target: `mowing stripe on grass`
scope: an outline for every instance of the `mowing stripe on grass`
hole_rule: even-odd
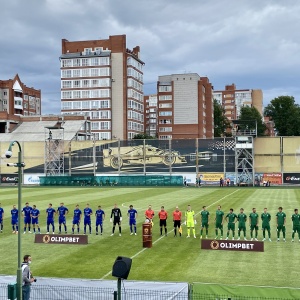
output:
[[[229,194],[228,194],[221,198],[206,207],[208,208],[217,203],[234,194],[240,190],[241,189],[238,189],[233,192]],[[135,258],[148,249],[150,248],[144,248],[138,252],[132,256],[131,255],[131,259],[133,259]],[[112,273],[112,271],[110,271],[104,275],[101,279],[102,280],[111,275]],[[164,238],[164,236],[161,236],[163,237],[159,237],[155,242],[154,240],[153,245],[160,241],[160,240]],[[168,234],[174,231],[174,229],[173,229],[169,231]],[[199,212],[195,214],[195,216],[199,214],[201,212]]]

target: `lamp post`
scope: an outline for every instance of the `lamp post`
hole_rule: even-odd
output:
[[[12,154],[12,148],[15,144],[16,143],[17,144],[19,148],[18,157],[18,162],[16,163],[8,163],[7,166],[18,167],[18,228],[18,259],[17,278],[17,299],[22,300],[22,270],[21,266],[22,262],[21,251],[21,228],[20,226],[21,218],[22,192],[21,194],[22,184],[22,168],[26,165],[21,161],[22,159],[22,151],[20,143],[17,141],[12,141],[10,144],[8,149],[5,154],[6,158],[11,158]]]

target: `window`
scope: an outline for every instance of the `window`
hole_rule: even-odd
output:
[[[104,111],[99,111],[99,116],[100,114],[99,118],[102,119],[110,119],[110,111],[106,110],[102,110]]]
[[[96,111],[92,111],[91,114],[91,119],[99,119],[99,112],[98,111],[94,112]]]
[[[92,48],[84,48],[84,54],[87,55],[91,54],[92,50]]]
[[[91,76],[94,77],[98,77],[99,75],[99,69],[98,68],[95,68],[91,69]]]
[[[73,59],[73,67],[77,67],[81,66],[81,60],[79,59]]]
[[[105,130],[110,129],[110,121],[103,121],[101,122],[100,123],[100,128],[101,130]]]
[[[73,109],[81,109],[81,101],[74,101],[73,104]]]
[[[99,87],[99,80],[93,79],[92,82],[91,87]]]
[[[172,124],[172,120],[170,119],[162,119],[158,121],[160,122],[158,123],[163,124]]]
[[[100,57],[100,65],[109,65],[109,57]]]
[[[62,104],[62,108],[63,110],[67,110],[68,108],[68,110],[72,109],[72,102],[63,101]]]
[[[80,80],[76,80],[74,81],[73,82],[73,88],[80,88],[81,86],[81,81]]]
[[[83,80],[82,83],[82,87],[85,88],[90,86],[90,80]]]
[[[62,99],[71,99],[72,97],[72,92],[70,91],[63,91],[62,93],[62,97],[61,95]]]
[[[171,100],[172,100],[172,95],[160,95],[159,98],[160,101]]]
[[[68,80],[70,81],[62,81],[62,88],[71,88],[72,86],[72,81]],[[25,97],[24,98],[25,100]]]
[[[110,108],[110,101],[108,100],[100,100],[100,108]]]
[[[99,108],[99,101],[92,101],[92,109],[94,109],[97,108],[95,109]]]
[[[61,74],[62,78],[68,78],[72,77],[72,70],[62,70]]]
[[[90,91],[82,91],[82,98],[90,98]]]
[[[172,139],[172,135],[160,135],[159,138],[161,140],[165,140]]]
[[[72,67],[72,60],[70,59],[63,59],[62,62],[61,66],[62,64],[62,67]]]
[[[98,66],[100,63],[99,58],[92,58],[91,61],[91,66]]]
[[[84,69],[82,69],[82,77],[90,77],[90,69],[86,68]]]
[[[3,95],[6,96],[7,96],[7,91],[4,91]]]
[[[75,70],[77,69],[73,70],[73,77],[80,77],[80,70]]]
[[[90,107],[90,101],[82,101],[82,108],[85,109],[89,109]]]
[[[99,139],[106,140],[110,140],[111,138],[111,133],[109,132],[100,132],[99,135]]]
[[[172,108],[172,103],[162,103],[164,104],[159,104],[159,108]]]
[[[110,79],[108,78],[104,78],[106,79],[100,79],[99,82],[99,86],[102,87],[109,87],[110,85]]]
[[[90,91],[91,93],[91,98],[99,98],[99,90],[92,90]]]
[[[160,127],[159,130],[159,132],[171,132],[172,131],[172,127]]]
[[[172,111],[160,111],[159,114],[159,116],[172,116]]]
[[[79,91],[73,91],[73,98],[76,99],[81,98],[81,92]]]
[[[110,90],[108,89],[101,89],[103,90],[99,90],[100,94],[100,98],[105,98],[110,97]]]
[[[84,58],[83,60],[82,58],[82,66],[89,66],[89,59],[88,58]]]
[[[92,122],[91,125],[92,125],[91,128],[93,130],[99,130],[99,122]]]
[[[110,68],[101,68],[99,69],[100,73],[100,76],[109,76],[110,74]]]
[[[159,92],[168,92],[172,91],[172,86],[168,85],[166,86],[159,86]]]

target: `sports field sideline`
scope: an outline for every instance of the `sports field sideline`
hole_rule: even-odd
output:
[[[97,187],[59,188],[24,187],[22,201],[24,205],[27,200],[31,205],[35,204],[41,212],[40,223],[42,233],[46,233],[45,211],[50,201],[56,209],[61,201],[70,209],[67,218],[68,232],[71,232],[72,213],[77,203],[83,211],[87,201],[94,212],[100,204],[106,213],[103,236],[96,236],[93,225],[88,245],[55,245],[33,244],[34,234],[22,235],[22,254],[29,253],[33,258],[32,269],[34,276],[55,277],[111,279],[111,267],[118,255],[134,258],[129,278],[131,280],[178,281],[284,287],[298,287],[300,251],[300,245],[297,235],[294,243],[291,242],[292,225],[291,218],[294,208],[299,208],[300,189],[286,188],[191,188],[101,188]],[[232,207],[236,213],[242,206],[248,216],[254,206],[260,215],[266,206],[272,217],[271,224],[272,242],[265,242],[265,253],[244,252],[210,251],[200,249],[200,211],[205,204],[211,216],[209,238],[215,238],[213,221],[218,204],[222,205],[222,210],[227,214]],[[1,258],[0,274],[15,274],[17,266],[17,235],[11,233],[10,212],[13,204],[17,204],[17,188],[0,188],[1,203],[5,211],[3,233],[0,234],[0,251],[5,254]],[[170,217],[177,204],[183,213],[189,203],[197,215],[196,238],[186,239],[186,227],[183,225],[183,236],[175,238],[173,234],[172,218],[168,219],[168,237],[160,237],[157,214],[163,204]],[[153,230],[153,246],[150,250],[142,248],[141,226],[144,221],[144,213],[150,203],[156,213]],[[275,214],[280,205],[287,216],[287,242],[276,242]],[[110,236],[112,226],[109,221],[111,209],[116,202],[123,213],[122,236]],[[130,236],[129,227],[126,215],[130,203],[138,212],[138,236]],[[258,238],[262,239],[261,225]],[[56,231],[59,231],[56,217]],[[249,229],[247,225],[247,236],[249,239]],[[94,226],[95,217],[91,217]],[[23,232],[23,225],[21,221],[21,229]]]

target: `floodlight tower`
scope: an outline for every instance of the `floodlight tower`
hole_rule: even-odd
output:
[[[242,127],[246,124],[250,124],[251,128],[247,128],[248,126],[243,130],[237,130],[232,132],[235,134],[235,140],[236,144],[235,149],[235,165],[236,181],[238,185],[253,185],[254,187],[255,181],[254,158],[254,137],[257,137],[257,121],[255,120],[248,121],[234,120],[233,122],[236,126],[236,128]]]
[[[64,127],[45,127],[45,162],[44,167],[46,176],[57,176],[64,175]]]

